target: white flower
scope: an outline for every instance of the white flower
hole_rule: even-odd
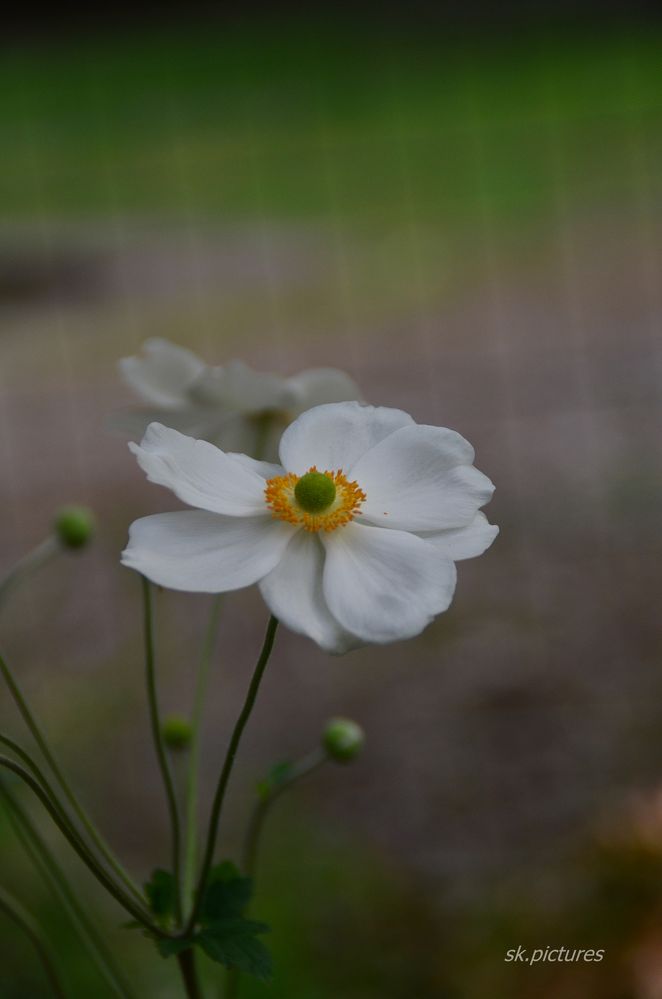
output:
[[[143,434],[150,423],[157,421],[187,434],[207,440],[231,451],[242,451],[261,457],[276,458],[278,442],[284,428],[299,414],[316,405],[361,398],[358,386],[346,373],[332,368],[311,369],[290,377],[255,371],[239,360],[220,367],[211,367],[190,351],[161,338],[151,338],[143,344],[143,355],[120,359],[119,369],[123,379],[144,404],[119,414],[113,421],[115,427],[132,436]]]
[[[148,516],[133,523],[122,561],[158,584],[177,590],[217,593],[258,583],[271,612],[292,629],[309,636],[324,649],[338,653],[364,643],[386,643],[416,635],[452,602],[456,579],[455,561],[481,554],[499,533],[479,511],[494,492],[491,481],[473,466],[474,448],[452,430],[416,424],[406,412],[348,402],[319,406],[304,413],[284,432],[280,445],[280,465],[259,462],[241,454],[228,453],[155,423],[150,426],[140,446],[129,445],[150,481],[170,488],[180,500],[198,509]]]

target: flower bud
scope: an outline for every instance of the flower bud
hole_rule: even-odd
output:
[[[189,747],[192,737],[192,727],[189,721],[184,717],[177,715],[172,715],[164,719],[162,726],[162,733],[163,739],[167,747],[173,751],[182,751]]]
[[[71,549],[78,549],[84,547],[91,539],[95,531],[95,519],[93,513],[86,507],[71,505],[60,508],[56,515],[54,523],[54,530],[61,544],[65,547]]]
[[[349,763],[358,756],[362,749],[365,741],[365,736],[361,727],[356,723],[348,719],[338,718],[329,721],[324,730],[322,740],[323,747],[330,758],[339,763]]]

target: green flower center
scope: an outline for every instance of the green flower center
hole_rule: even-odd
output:
[[[298,481],[294,489],[294,496],[299,507],[307,513],[318,514],[324,511],[333,504],[336,497],[336,486],[330,477],[317,471],[310,471],[302,476]]]

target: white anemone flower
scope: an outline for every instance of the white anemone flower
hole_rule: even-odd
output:
[[[364,643],[387,643],[417,635],[452,602],[456,581],[455,561],[479,555],[489,547],[498,532],[479,510],[494,493],[491,481],[473,466],[474,449],[453,430],[417,424],[406,412],[348,402],[318,406],[304,413],[284,431],[280,444],[280,465],[257,461],[241,454],[223,452],[207,442],[192,439],[159,424],[150,425],[140,446],[129,445],[149,480],[172,490],[179,499],[197,509],[148,516],[133,523],[122,562],[158,584],[176,590],[217,593],[257,584],[272,613],[294,631],[306,634],[325,650],[339,654]]]
[[[211,367],[191,351],[161,338],[152,338],[143,343],[143,355],[123,358],[119,363],[120,375],[140,401],[140,405],[127,410],[115,417],[112,425],[131,436],[143,434],[150,423],[155,421],[216,444],[229,451],[241,451],[263,458],[276,458],[278,443],[283,430],[297,415],[319,404],[360,399],[359,386],[345,373],[335,368],[314,368],[289,377],[256,371],[237,359],[223,366]]]

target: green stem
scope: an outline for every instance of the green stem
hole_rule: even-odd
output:
[[[117,885],[102,867],[81,838],[68,821],[65,814],[28,770],[8,757],[0,755],[0,765],[17,775],[34,793],[47,811],[58,828],[69,842],[76,853],[98,881],[134,919],[158,936],[168,936],[152,923],[148,913]]]
[[[10,591],[22,578],[48,561],[59,549],[59,543],[54,534],[49,536],[15,564],[0,581],[0,604],[4,601]]]
[[[202,994],[200,990],[195,963],[195,954],[193,948],[190,948],[178,954],[178,962],[184,985],[188,999],[201,999]]]
[[[146,578],[142,577],[144,609],[145,659],[148,698],[151,728],[155,751],[164,786],[171,827],[172,845],[172,868],[176,891],[176,914],[179,922],[182,918],[181,877],[181,829],[178,803],[172,773],[163,740],[158,704],[156,684],[151,584]]]
[[[211,661],[216,643],[222,604],[222,595],[218,594],[213,599],[210,614],[198,670],[191,722],[192,726],[192,737],[189,754],[186,788],[186,841],[183,879],[184,877],[183,895],[186,905],[191,905],[194,885],[197,845],[197,825],[199,770],[202,729],[202,718],[206,699]]]
[[[39,929],[34,921],[23,908],[17,900],[2,888],[0,888],[0,909],[29,937],[37,952],[54,995],[60,999],[66,999],[66,994],[60,980],[48,948],[42,938]]]
[[[102,937],[97,931],[72,889],[64,872],[24,810],[6,786],[4,781],[0,780],[0,792],[7,806],[7,815],[17,838],[28,856],[42,876],[50,883],[51,889],[62,905],[82,941],[87,944],[90,955],[104,979],[122,999],[133,999],[133,993],[123,977]]]
[[[314,750],[293,765],[287,778],[283,780],[258,801],[254,807],[248,826],[242,853],[242,868],[246,875],[254,882],[259,848],[266,818],[276,800],[286,791],[303,778],[320,768],[329,758],[326,752],[321,747]],[[236,999],[239,993],[241,974],[238,969],[229,969],[226,979],[225,999]]]
[[[222,807],[235,758],[243,732],[253,709],[261,681],[272,650],[279,621],[272,615],[269,620],[261,652],[254,670],[245,701],[234,728],[216,789],[211,811],[205,850],[201,871],[198,881],[194,905],[185,932],[190,933],[195,927],[212,865]]]
[[[265,820],[274,802],[286,791],[303,778],[316,770],[328,761],[328,756],[322,748],[318,748],[293,765],[288,776],[258,801],[254,807],[247,830],[242,855],[242,868],[248,877],[254,880],[256,868],[258,852]]]
[[[15,703],[22,717],[76,816],[99,852],[136,901],[142,904],[144,900],[142,893],[101,835],[81,804],[60,767],[29,707],[5,660],[0,655],[0,671]]]
[[[6,736],[0,734],[0,745],[4,745],[17,756],[27,767],[36,782],[49,802],[52,810],[60,817],[60,827],[70,841],[78,843],[97,866],[100,866],[80,835],[65,810],[44,773],[38,765],[32,758],[18,743]]]

